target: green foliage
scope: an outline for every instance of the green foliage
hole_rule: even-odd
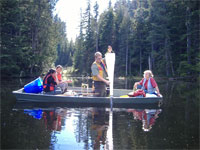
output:
[[[37,75],[41,73],[43,69],[49,66],[54,63],[56,56],[56,42],[54,34],[53,25],[53,21],[52,12],[54,5],[55,7],[56,0],[50,0],[52,1],[44,0],[37,1],[15,0],[1,0],[1,4],[2,8],[0,13],[1,17],[1,46],[2,50],[1,61],[1,71],[3,76],[6,75],[18,76],[22,73],[24,73],[28,76]]]
[[[103,53],[105,53],[107,50],[108,45],[112,45],[113,43],[113,38],[114,22],[114,13],[112,8],[108,9],[108,11],[102,12],[104,13],[100,15],[99,24],[99,51]]]
[[[112,8],[110,0],[107,9],[101,14],[98,13],[98,3],[96,2],[94,7],[91,6],[90,0],[87,1],[87,9],[81,14],[80,25],[80,32],[75,42],[67,41],[66,24],[60,20],[57,16],[53,17],[52,13],[57,0],[29,0],[1,0],[1,49],[1,64],[0,68],[2,76],[19,76],[20,74],[31,75],[35,75],[40,74],[43,70],[55,65],[60,64],[64,66],[73,66],[77,75],[90,75],[91,71],[90,67],[94,60],[94,54],[97,50],[105,54],[107,50],[107,46],[111,45],[116,55],[116,67],[115,71],[116,76],[133,76],[142,75],[143,70],[151,69],[155,75],[164,76],[199,76],[200,70],[200,66],[199,62],[200,58],[199,21],[199,15],[200,13],[198,0],[186,1],[175,0],[171,1],[145,0],[117,0]]]
[[[115,71],[116,76],[131,76],[142,75],[143,71],[147,69],[152,69],[155,75],[164,76],[199,76],[199,53],[200,49],[199,42],[199,1],[196,0],[192,1],[182,1],[178,0],[170,1],[144,0],[140,1],[134,0],[117,0],[114,6],[114,8],[109,5],[108,9],[101,14],[98,23],[98,48],[100,52],[105,53],[108,45],[112,45],[113,49],[116,54],[116,67]],[[82,44],[83,54],[77,55],[80,50],[76,48],[75,54],[81,59],[73,59],[79,61],[79,64],[85,63],[85,70],[78,67],[79,73],[82,73],[89,70],[91,61],[85,58],[85,54],[90,59],[94,51],[90,50],[95,48],[94,44],[96,39],[92,33],[96,32],[95,23],[91,24],[93,18],[90,13],[90,22],[88,19],[86,26],[93,30],[86,30],[87,36],[81,36],[81,31],[80,33]],[[80,45],[80,37],[76,43]]]
[[[83,53],[84,48],[83,41],[84,43],[83,27],[84,23],[83,22],[82,11],[81,9],[80,18],[81,18],[80,25],[80,33],[75,42],[75,50],[73,60],[73,66],[75,69],[75,73],[79,75],[81,75],[83,71],[83,58],[84,54]]]
[[[57,17],[57,14],[54,18],[54,29],[56,34],[56,38],[54,39],[57,39],[57,58],[55,63],[56,67],[57,65],[68,66],[72,66],[72,60],[74,49],[74,45],[72,41],[69,43],[67,38],[66,31],[66,24],[60,20],[61,19]]]

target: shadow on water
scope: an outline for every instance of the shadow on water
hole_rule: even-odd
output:
[[[1,86],[1,149],[85,149],[143,149],[199,149],[199,84],[195,83],[178,81],[173,82],[167,81],[158,82],[160,90],[164,97],[163,105],[159,108],[131,107],[133,108],[115,108],[111,112],[109,108],[102,107],[76,107],[57,103],[53,104],[21,103],[16,102],[14,95],[11,92],[22,87],[34,79],[27,79],[25,80],[16,80],[2,81]],[[122,88],[131,89],[135,81],[133,80],[119,80],[115,81],[115,88]],[[91,84],[91,80],[79,79],[73,79],[72,86],[79,86],[82,82]]]

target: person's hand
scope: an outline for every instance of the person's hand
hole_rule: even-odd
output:
[[[139,84],[135,83],[134,85],[134,89],[137,89],[137,85]]]
[[[158,93],[157,96],[160,97],[161,97],[160,93]]]
[[[72,80],[67,80],[69,81],[65,81],[68,83],[72,83]]]
[[[110,85],[110,83],[107,79],[106,81],[106,84],[109,85]]]

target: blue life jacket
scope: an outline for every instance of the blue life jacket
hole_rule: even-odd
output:
[[[144,85],[146,81],[146,78],[144,78],[142,89],[146,92],[145,93],[153,94],[156,90],[154,87],[153,89],[153,87],[150,80],[152,78],[149,78],[147,86],[147,90],[145,90],[145,86]]]

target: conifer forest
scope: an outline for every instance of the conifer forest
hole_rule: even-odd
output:
[[[1,71],[1,76],[32,76],[39,75],[50,68],[59,64],[65,67],[73,67],[73,75],[77,75],[91,76],[91,65],[94,60],[94,53],[99,50],[103,55],[106,53],[108,45],[111,45],[116,55],[115,70],[115,76],[121,76],[125,77],[132,76],[141,76],[144,70],[151,69],[156,76],[169,77],[198,77],[200,73],[200,1],[198,0],[118,0],[113,4],[108,0],[107,8],[103,13],[99,13],[98,0],[93,7],[90,0],[87,1],[87,9],[80,11],[79,33],[75,40],[68,39],[66,30],[67,24],[60,19],[54,12],[55,6],[58,0],[0,0],[1,32],[0,40],[1,52],[1,63],[0,67]]]

